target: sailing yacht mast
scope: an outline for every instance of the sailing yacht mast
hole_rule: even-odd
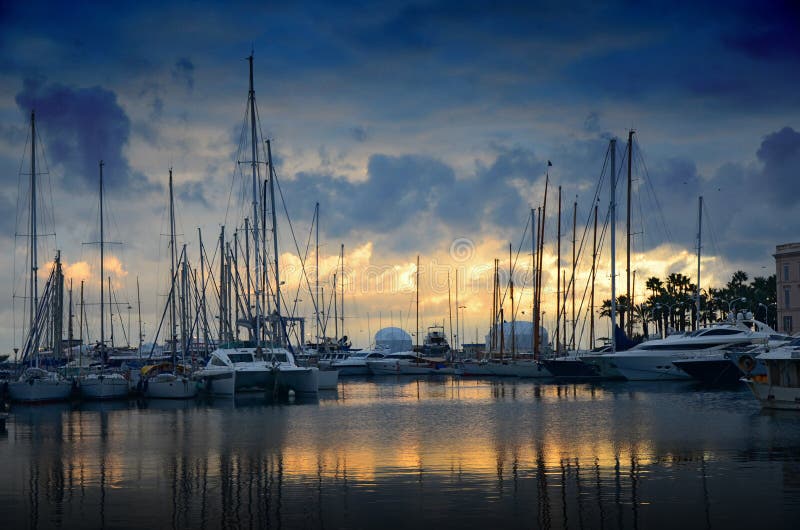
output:
[[[615,259],[616,245],[616,237],[616,139],[610,139],[610,232],[611,250],[611,335],[612,353],[616,353],[616,314],[617,310],[616,295],[616,285],[615,281],[616,273]]]
[[[562,276],[561,271],[561,207],[562,203],[561,196],[561,187],[559,184],[558,191],[558,207],[557,230],[557,285],[556,308],[556,332],[555,336],[556,340],[556,353],[560,355],[561,347],[561,340],[560,336],[561,332],[561,279]]]
[[[30,268],[31,272],[30,279],[30,296],[32,301],[30,305],[30,330],[34,330],[35,322],[36,309],[38,306],[38,280],[37,275],[38,267],[37,244],[37,219],[36,208],[37,204],[36,189],[36,150],[35,113],[31,111],[31,169],[30,180],[31,190],[30,213]]]
[[[251,152],[252,186],[253,230],[255,273],[255,298],[256,302],[255,313],[255,336],[257,343],[257,348],[260,348],[261,324],[261,305],[259,296],[260,262],[258,210],[258,184],[259,180],[257,175],[258,169],[258,159],[255,104],[255,98],[253,74],[253,53],[248,57],[249,67],[249,98],[251,133]],[[271,169],[271,159],[270,161],[270,171]]]
[[[174,370],[176,359],[176,344],[177,340],[176,329],[176,318],[175,281],[175,263],[176,259],[175,252],[175,228],[174,209],[173,180],[172,167],[169,170],[169,200],[170,204],[169,208],[170,220],[170,257],[171,261],[170,272],[171,283],[170,302],[170,325],[172,366]]]
[[[627,183],[626,236],[626,259],[627,301],[628,307],[626,308],[627,318],[626,331],[629,337],[632,333],[632,312],[633,304],[631,286],[631,266],[630,262],[631,258],[631,199],[632,175],[632,146],[634,130],[632,128],[628,134],[627,151]]]
[[[103,189],[103,169],[104,163],[101,159],[99,162],[99,192],[100,206],[99,210],[100,216],[100,302],[100,312],[101,316],[100,325],[100,339],[101,359],[105,362],[106,354],[104,329],[104,284],[105,280],[104,269],[104,222]],[[113,321],[112,328],[113,330]]]
[[[696,302],[696,329],[699,329],[700,321],[701,302],[700,295],[701,250],[702,220],[703,199],[700,195],[698,205],[698,224],[697,247],[697,279]]]
[[[416,279],[415,283],[416,285],[416,351],[420,350],[419,349],[419,301],[419,255],[417,256]]]
[[[275,285],[275,301],[278,329],[277,328],[278,344],[282,346],[284,342],[283,331],[283,322],[281,314],[281,296],[278,245],[278,241],[277,220],[275,202],[275,188],[274,190],[275,175],[271,153],[271,141],[267,139],[268,170],[269,168],[269,186],[271,206],[272,227],[273,235],[273,242]]]
[[[316,340],[317,350],[319,350],[320,340],[320,309],[319,286],[319,202],[317,202],[315,206],[315,212],[314,216],[316,233],[315,256],[316,263],[315,272],[316,270],[315,279],[315,301],[316,323]]]

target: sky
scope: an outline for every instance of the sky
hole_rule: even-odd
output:
[[[420,255],[420,329],[458,316],[468,342],[486,333],[490,319],[493,260],[497,257],[507,271],[509,243],[517,256],[515,310],[520,320],[530,319],[530,209],[542,205],[547,160],[551,160],[545,240],[545,326],[552,327],[556,286],[556,188],[563,187],[562,263],[571,275],[572,203],[577,202],[578,242],[589,219],[610,138],[617,138],[620,166],[629,129],[635,130],[632,199],[634,294],[642,301],[646,277],[680,271],[696,280],[697,200],[705,199],[702,285],[722,285],[737,268],[754,276],[774,273],[774,245],[799,240],[794,222],[800,211],[795,195],[800,156],[800,9],[795,2],[730,1],[725,3],[436,1],[398,2],[139,2],[126,5],[30,1],[2,3],[0,16],[0,279],[6,303],[0,309],[0,352],[21,344],[25,287],[30,112],[35,109],[40,151],[40,277],[58,248],[75,287],[85,279],[90,336],[97,336],[99,270],[98,241],[98,161],[104,160],[106,240],[113,242],[105,259],[122,313],[115,316],[117,344],[131,304],[135,329],[138,277],[145,333],[151,341],[168,292],[167,178],[173,168],[179,237],[192,261],[198,261],[198,227],[211,254],[222,224],[230,234],[250,209],[239,151],[248,92],[247,56],[254,52],[254,80],[261,132],[270,139],[281,196],[277,197],[279,251],[286,299],[308,318],[307,339],[315,335],[312,299],[300,272],[316,203],[320,202],[321,282],[328,303],[341,244],[345,250],[345,331],[359,347],[367,346],[378,327],[395,325],[414,332],[414,272]],[[625,178],[618,189],[618,283],[624,284]],[[609,296],[610,260],[607,247],[598,266],[598,299]],[[580,305],[592,257],[583,247],[575,277]],[[606,181],[598,202],[602,225],[610,200]],[[456,270],[459,275],[459,312],[454,299]]]

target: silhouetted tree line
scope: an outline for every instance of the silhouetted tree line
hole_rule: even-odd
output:
[[[644,283],[649,294],[644,302],[630,307],[627,295],[617,297],[617,307],[619,326],[624,330],[632,329],[634,337],[638,335],[648,337],[653,331],[662,337],[671,328],[677,331],[693,330],[708,324],[725,319],[729,311],[751,311],[756,319],[766,323],[774,329],[777,327],[776,276],[756,277],[748,283],[748,274],[742,271],[736,271],[724,287],[700,289],[701,309],[698,319],[696,304],[696,287],[687,276],[680,273],[672,273],[663,281],[657,277],[651,277]],[[610,317],[611,300],[603,300],[599,315]]]

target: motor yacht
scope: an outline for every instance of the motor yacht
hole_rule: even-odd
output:
[[[769,337],[768,333],[752,330],[740,322],[728,322],[697,330],[692,332],[644,342],[624,351],[599,355],[593,358],[592,362],[597,363],[601,369],[609,371],[615,369],[627,380],[675,380],[690,379],[689,374],[676,366],[673,361],[701,355],[717,354],[727,348],[760,344],[766,344]]]
[[[747,385],[764,408],[771,409],[779,409],[800,410],[800,337],[781,347],[760,354],[757,359],[766,365],[766,373],[762,375],[750,375],[742,379]]]

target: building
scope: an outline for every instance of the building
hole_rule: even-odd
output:
[[[800,330],[800,243],[789,243],[787,244],[777,245],[774,256],[776,265],[777,324],[780,332],[792,334]]]

